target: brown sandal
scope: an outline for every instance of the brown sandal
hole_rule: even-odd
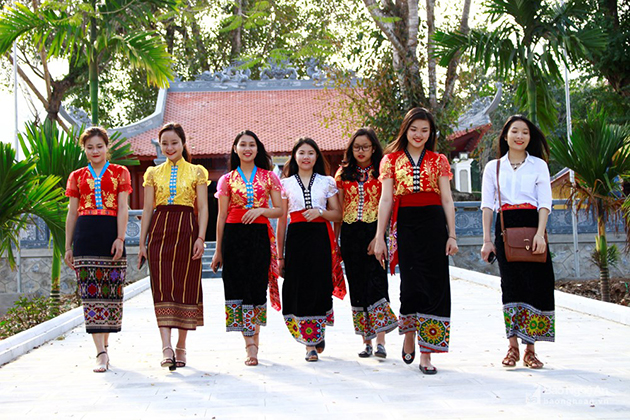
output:
[[[536,356],[535,351],[525,350],[523,361],[524,366],[534,369],[541,369],[544,365]]]
[[[248,356],[244,363],[248,366],[256,366],[258,365],[258,361],[257,357],[252,356]],[[258,347],[255,343],[251,343],[246,345],[246,352],[249,347],[255,347],[258,352]]]
[[[501,364],[505,367],[514,367],[516,366],[516,362],[520,360],[520,355],[518,347],[509,346],[507,354],[503,360]]]

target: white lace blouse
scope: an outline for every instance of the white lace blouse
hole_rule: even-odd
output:
[[[337,194],[338,190],[334,178],[317,174],[316,173],[309,191],[309,185],[304,185],[305,192],[297,179],[297,174],[281,180],[283,187],[283,198],[288,200],[288,213],[307,209],[305,202],[305,196],[308,201],[309,195],[311,204],[308,208],[312,208],[326,210],[327,199]]]

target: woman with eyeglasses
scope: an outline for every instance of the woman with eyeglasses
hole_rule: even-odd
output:
[[[354,328],[356,334],[362,336],[364,348],[358,355],[362,358],[374,356],[384,359],[387,355],[385,345],[385,334],[395,329],[398,321],[389,304],[387,272],[373,256],[374,250],[374,239],[377,229],[378,207],[381,194],[381,183],[378,179],[379,167],[383,154],[381,146],[373,129],[369,128],[360,128],[351,138],[347,146],[342,164],[335,175],[342,209],[342,224],[336,223],[337,234],[341,236],[341,251],[349,286]],[[376,338],[376,351],[371,343]]]

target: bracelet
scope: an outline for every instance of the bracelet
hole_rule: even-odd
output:
[[[67,252],[68,251],[72,251],[72,248],[66,248],[65,251]]]
[[[449,238],[451,238],[455,240],[456,240],[458,239],[454,236],[449,235]]]
[[[117,236],[116,240],[120,240],[124,243],[125,242],[124,238],[118,237]]]
[[[322,209],[318,209],[319,215],[322,216],[323,216],[323,210]]]
[[[534,235],[537,236],[541,237],[544,241],[545,240],[544,236],[539,234]]]
[[[490,240],[486,241],[483,242],[485,243],[494,243]]]
[[[199,235],[197,239],[201,239],[204,243],[205,242],[205,238],[203,238],[200,236]]]

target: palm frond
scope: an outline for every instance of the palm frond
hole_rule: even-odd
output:
[[[128,59],[129,63],[133,68],[140,69],[144,69],[147,73],[147,83],[155,85],[162,88],[168,87],[169,81],[173,79],[174,75],[171,65],[173,60],[168,53],[165,45],[161,38],[157,36],[152,32],[138,32],[120,36],[116,36],[112,37],[111,41],[117,52],[121,54]]]
[[[31,156],[20,162],[15,162],[15,153],[10,144],[0,143],[0,254],[6,252],[11,269],[16,266],[12,248],[19,247],[19,231],[25,227],[29,215],[35,215],[41,217],[49,227],[58,247],[62,248],[63,240],[65,213],[62,206],[63,200],[63,190],[57,187],[59,180],[57,176],[41,176],[36,173],[36,158]]]

